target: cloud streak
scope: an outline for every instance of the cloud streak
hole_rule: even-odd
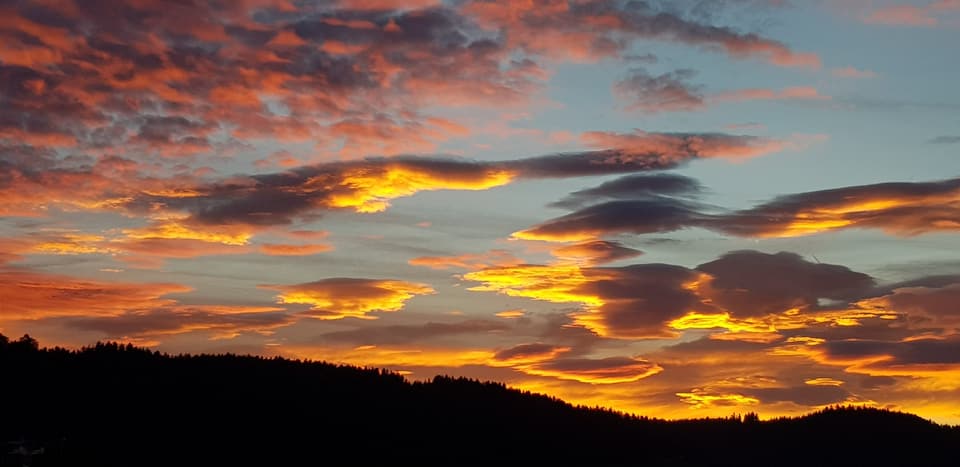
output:
[[[261,288],[279,292],[277,302],[283,304],[301,304],[311,306],[307,316],[323,320],[336,320],[349,317],[364,319],[378,319],[372,312],[396,312],[402,310],[407,301],[419,295],[433,294],[434,290],[427,285],[402,281],[352,278],[333,278],[293,285],[260,285]]]
[[[550,220],[513,234],[516,238],[552,241],[583,241],[610,234],[629,233],[638,234],[661,233],[696,227],[740,237],[795,237],[849,229],[879,229],[896,236],[911,236],[934,232],[959,230],[960,213],[960,178],[939,181],[923,182],[881,183],[786,195],[748,209],[724,212],[667,194],[682,194],[668,187],[660,187],[664,195],[652,194],[641,190],[613,201],[601,201],[576,210],[570,214]],[[636,183],[636,179],[625,179],[614,183],[625,185]],[[689,196],[696,193],[692,185],[684,188]],[[594,189],[601,193],[609,189],[602,186]],[[570,201],[561,201],[560,205],[570,205]]]

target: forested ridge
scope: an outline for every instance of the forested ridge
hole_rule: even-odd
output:
[[[514,464],[557,465],[955,465],[960,439],[960,429],[936,424],[911,414],[863,407],[832,407],[800,417],[760,421],[753,413],[722,418],[668,421],[573,405],[551,397],[510,389],[501,384],[441,376],[427,382],[412,382],[391,371],[309,361],[236,355],[169,355],[130,345],[102,343],[78,350],[43,348],[28,336],[13,341],[0,335],[0,366],[4,406],[0,423],[0,437],[4,451],[1,465],[90,465],[113,466],[193,465],[510,465]]]

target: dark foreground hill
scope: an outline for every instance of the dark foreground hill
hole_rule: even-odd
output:
[[[757,421],[755,417],[669,421],[629,416],[605,410],[575,407],[554,398],[508,389],[499,384],[443,377],[424,383],[410,383],[398,375],[384,371],[293,360],[230,355],[169,356],[130,346],[103,344],[77,351],[42,349],[29,337],[10,342],[0,335],[0,361],[2,465],[180,466],[433,465],[623,465],[652,466],[761,465],[765,466],[800,465],[956,465],[960,449],[960,430],[937,425],[910,414],[860,408],[835,408],[793,419]]]

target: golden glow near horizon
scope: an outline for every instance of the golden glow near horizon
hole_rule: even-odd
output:
[[[841,386],[846,382],[831,378],[822,377],[818,378],[808,379],[803,382],[808,385],[819,386]]]
[[[689,404],[691,409],[700,409],[718,407],[754,406],[760,404],[760,400],[754,397],[733,393],[728,394],[708,393],[698,389],[688,392],[678,392],[677,395],[683,403]]]
[[[662,372],[664,368],[644,360],[636,360],[627,365],[617,366],[606,368],[580,369],[555,369],[539,365],[521,365],[516,368],[532,376],[543,376],[594,384],[614,384],[635,382]]]

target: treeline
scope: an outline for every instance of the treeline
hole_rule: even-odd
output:
[[[12,341],[0,335],[0,384],[4,408],[0,417],[0,438],[4,452],[0,465],[184,466],[429,465],[731,465],[784,466],[809,465],[956,465],[960,430],[935,424],[914,415],[869,408],[833,407],[803,417],[761,421],[753,413],[725,418],[670,421],[629,415],[609,410],[574,406],[552,397],[509,389],[502,384],[439,376],[428,382],[410,382],[390,371],[307,361],[234,355],[168,355],[129,345],[102,343],[79,350],[41,347],[28,336]]]

